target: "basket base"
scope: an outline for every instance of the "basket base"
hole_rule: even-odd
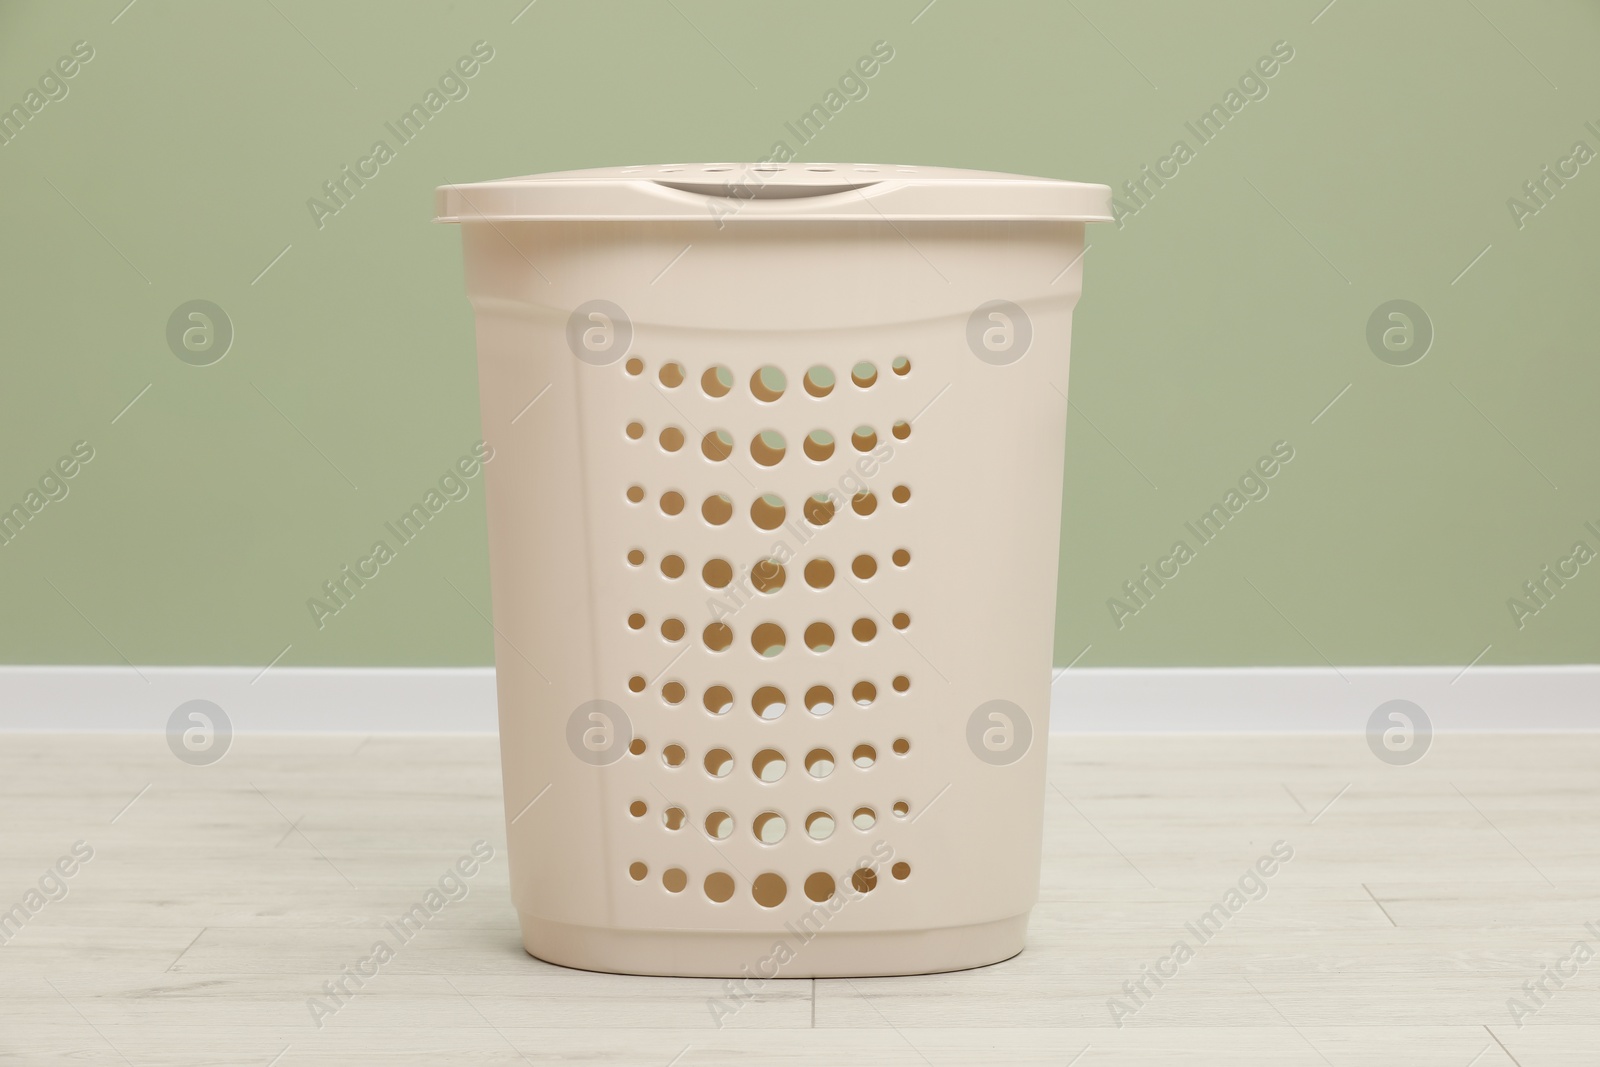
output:
[[[734,932],[635,930],[573,925],[528,917],[521,919],[526,952],[546,962],[572,968],[618,974],[763,980],[782,979],[868,977],[922,974],[959,970],[993,964],[1014,956],[1023,950],[1028,914],[966,926],[907,931],[819,933],[806,940],[791,930],[758,933]]]

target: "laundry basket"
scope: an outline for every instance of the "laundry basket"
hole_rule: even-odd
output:
[[[527,951],[551,962],[601,971],[755,979],[919,973],[989,964],[1019,952],[1038,891],[1071,317],[1080,292],[1085,222],[1111,218],[1107,187],[934,167],[792,164],[635,166],[447,186],[437,191],[438,220],[463,224],[466,282],[477,326],[498,691],[511,884]]]

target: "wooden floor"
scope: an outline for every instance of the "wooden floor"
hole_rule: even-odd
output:
[[[1420,764],[1394,768],[1375,759],[1360,736],[1053,737],[1042,894],[1023,955],[988,969],[934,977],[776,982],[718,1030],[707,1005],[721,983],[567,972],[524,955],[509,905],[503,852],[342,1009],[316,1026],[307,999],[367,954],[385,919],[409,907],[477,837],[503,844],[496,744],[491,738],[239,736],[224,761],[205,769],[179,763],[160,736],[0,735],[0,914],[16,905],[78,841],[94,852],[0,949],[0,1065],[588,1064],[1111,1065],[1373,1065],[1571,1067],[1600,1065],[1600,957],[1562,965],[1567,977],[1543,977],[1581,941],[1600,953],[1600,735],[1440,735]],[[1294,857],[1206,944],[1186,929],[1280,839]],[[1137,1001],[1122,991],[1183,939],[1194,951],[1174,976]],[[1138,1008],[1116,1025],[1111,998]]]

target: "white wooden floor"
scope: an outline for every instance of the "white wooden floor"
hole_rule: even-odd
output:
[[[114,1065],[503,1064],[987,1064],[1548,1067],[1600,1064],[1600,958],[1587,960],[1518,1024],[1507,999],[1537,1004],[1523,989],[1582,940],[1600,953],[1600,735],[1440,735],[1420,764],[1394,768],[1375,759],[1360,736],[1053,737],[1042,898],[1021,957],[983,970],[924,978],[777,982],[718,1030],[707,1007],[721,983],[607,976],[561,970],[524,955],[509,905],[503,853],[344,1008],[317,1028],[306,1000],[368,952],[385,919],[409,907],[477,837],[503,846],[497,755],[493,739],[241,735],[224,761],[205,769],[179,763],[160,736],[0,735],[0,913],[13,907],[80,840],[94,853],[0,950],[0,1065]],[[1203,946],[1185,929],[1280,838],[1295,850],[1268,888]],[[1182,938],[1196,954],[1119,1028],[1107,1003]]]

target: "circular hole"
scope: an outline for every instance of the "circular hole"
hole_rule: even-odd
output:
[[[670,579],[676,579],[682,576],[685,570],[685,563],[681,556],[670,554],[662,558],[660,569],[664,576]]]
[[[781,498],[771,494],[764,494],[753,503],[750,510],[751,519],[758,528],[769,531],[778,529],[783,523],[786,516],[786,508]]]
[[[857,619],[852,626],[851,632],[856,641],[863,643],[868,643],[876,636],[877,630],[875,622],[871,618],[863,617]]]
[[[708,397],[719,398],[726,396],[732,389],[734,384],[734,378],[730,371],[725,367],[719,365],[710,367],[705,371],[701,378],[701,388]]]
[[[660,505],[662,512],[669,516],[676,516],[682,512],[685,502],[682,494],[676,491],[668,491],[662,495]]]
[[[752,828],[757,839],[764,844],[775,844],[781,841],[786,833],[786,823],[782,816],[775,812],[768,811],[760,814],[753,820]]]
[[[832,371],[826,367],[818,365],[810,368],[804,376],[803,383],[806,392],[811,396],[820,398],[828,395],[833,390],[836,380]]]
[[[648,874],[648,868],[643,862],[635,861],[629,866],[629,875],[636,881],[642,881]]]
[[[776,656],[784,650],[787,636],[781,626],[774,622],[766,622],[758,625],[751,634],[751,644],[758,655],[768,658]]]
[[[893,751],[898,755],[906,755],[909,751],[911,746],[909,740],[904,738],[898,738],[893,742],[892,747]]]
[[[819,779],[826,778],[835,768],[833,752],[823,748],[818,748],[810,751],[805,758],[805,768],[812,777]]]
[[[629,745],[628,751],[633,755],[638,756],[644,754],[647,748],[646,742],[641,738],[634,738]]]
[[[891,368],[895,374],[903,376],[909,373],[911,369],[911,362],[908,357],[902,355],[895,357],[891,364]]]
[[[852,761],[857,768],[865,769],[874,766],[876,759],[876,752],[873,746],[864,743],[856,746],[852,753]]]
[[[892,682],[893,689],[899,693],[904,693],[908,691],[910,687],[910,681],[908,677],[901,675],[895,677]]]
[[[891,432],[896,439],[903,440],[907,439],[911,433],[911,424],[904,420],[899,420],[892,425]]]
[[[890,871],[896,880],[906,880],[911,872],[911,868],[909,864],[903,861],[894,863]]]
[[[643,800],[635,800],[629,807],[630,814],[636,818],[643,817],[648,811],[648,805]]]
[[[852,571],[856,577],[864,580],[872,578],[877,570],[877,564],[875,558],[869,554],[860,554],[852,561]]]
[[[759,432],[751,442],[750,451],[753,459],[758,465],[769,467],[777,465],[783,458],[786,452],[786,441],[780,433],[771,430]]]
[[[644,369],[644,364],[642,360],[636,357],[628,359],[624,365],[626,371],[629,375],[636,376],[641,374]]]
[[[724,778],[731,772],[733,765],[733,757],[728,751],[720,748],[715,748],[707,752],[703,762],[708,773],[715,778]]]
[[[872,514],[877,509],[877,498],[871,491],[863,490],[853,497],[851,503],[853,510],[858,514],[864,516]]]
[[[714,430],[705,434],[702,439],[701,448],[702,454],[708,459],[714,462],[721,462],[730,458],[733,452],[734,444],[731,434],[724,430]]]
[[[835,448],[835,440],[831,434],[824,430],[818,429],[808,434],[803,445],[803,451],[808,458],[817,462],[825,461],[831,457]]]
[[[901,630],[907,629],[910,624],[910,616],[904,612],[898,612],[893,616],[892,621],[895,628]]]
[[[806,646],[813,652],[822,653],[828,651],[833,645],[835,636],[832,628],[828,623],[818,621],[811,624],[806,628],[804,637]]]
[[[662,697],[668,704],[675,705],[681,703],[686,695],[686,690],[682,682],[672,681],[665,684],[662,689]]]
[[[774,402],[782,396],[786,387],[786,378],[780,369],[771,365],[760,368],[753,374],[750,383],[751,391],[760,402]]]
[[[852,688],[852,696],[858,706],[868,706],[873,702],[876,696],[876,689],[874,684],[869,681],[860,681]]]
[[[635,421],[629,423],[626,428],[626,435],[631,439],[638,440],[644,436],[645,428],[642,423]]]
[[[669,362],[662,365],[658,373],[658,377],[661,383],[668,388],[675,388],[682,384],[685,379],[685,374],[682,365],[676,362]]]
[[[775,908],[782,904],[786,897],[787,889],[784,879],[777,874],[769,872],[757,876],[752,886],[752,895],[759,905],[766,908]]]
[[[805,696],[805,704],[808,711],[817,716],[825,715],[833,709],[834,703],[834,695],[831,689],[822,685],[811,686]]]
[[[852,825],[857,829],[863,831],[871,829],[876,824],[876,813],[871,807],[863,806],[856,809],[852,816]]]
[[[831,496],[827,494],[816,494],[806,500],[804,507],[804,516],[810,524],[820,527],[827,524],[833,518],[836,508]]]
[[[863,425],[857,428],[851,436],[851,443],[856,450],[862,452],[869,452],[874,448],[877,442],[877,434],[871,427]]]
[[[815,811],[808,815],[805,821],[807,835],[814,840],[826,840],[833,834],[835,827],[834,817],[829,813],[824,811]]]
[[[837,886],[832,876],[825,872],[816,872],[807,877],[804,883],[804,892],[808,899],[818,903],[825,902],[833,897]]]
[[[630,565],[637,566],[642,565],[645,560],[645,554],[642,550],[636,549],[630,549],[627,555],[627,559]]]
[[[900,485],[893,489],[891,495],[893,500],[897,503],[904,504],[908,502],[911,497],[911,492],[908,486]]]
[[[774,686],[761,686],[752,697],[752,707],[758,717],[764,720],[774,720],[781,716],[786,709],[786,697],[782,690]]]
[[[818,558],[808,562],[804,569],[804,576],[808,585],[815,589],[823,589],[831,585],[835,575],[835,568],[828,559]]]
[[[674,743],[665,746],[662,751],[663,762],[670,767],[680,767],[686,758],[686,751],[681,745]]]
[[[731,899],[736,885],[731,875],[718,871],[707,876],[704,880],[703,887],[707,898],[716,903],[724,903]]]
[[[673,806],[663,810],[662,822],[668,830],[676,831],[682,828],[686,819],[686,813],[681,807]]]
[[[631,629],[636,630],[642,629],[646,622],[645,616],[641,613],[635,612],[628,617],[628,624]]]
[[[911,560],[911,555],[908,550],[901,548],[894,551],[892,555],[892,561],[896,566],[901,567],[908,566]]]
[[[863,361],[858,363],[852,368],[851,377],[852,383],[861,388],[868,388],[877,381],[878,373],[876,368],[871,362]]]
[[[772,749],[764,749],[757,753],[752,762],[752,769],[758,779],[769,783],[778,781],[786,771],[786,761],[782,754]]]
[[[707,625],[703,632],[703,642],[710,651],[719,652],[726,650],[731,644],[733,640],[733,630],[724,623],[716,622]]]
[[[687,884],[687,875],[682,869],[672,868],[664,872],[662,880],[664,886],[670,893],[678,893],[683,891]]]
[[[670,642],[676,642],[682,639],[687,631],[684,622],[676,618],[669,618],[661,624],[660,631],[664,639]]]
[[[894,803],[893,810],[894,816],[903,818],[908,815],[910,807],[908,802],[902,800]]]
[[[633,503],[640,503],[644,498],[645,492],[642,486],[636,485],[631,485],[626,491],[626,498]]]
[[[713,588],[723,588],[731,583],[733,576],[733,568],[728,561],[718,558],[713,558],[705,563],[702,569],[702,576],[705,584]]]
[[[877,884],[877,874],[869,868],[859,868],[851,874],[851,885],[859,893],[863,894],[871,892]]]
[[[705,821],[705,830],[708,836],[717,840],[724,840],[731,836],[734,828],[734,820],[728,812],[718,810],[708,814]]]
[[[714,685],[706,690],[703,699],[703,705],[707,711],[714,715],[726,714],[733,706],[733,695],[727,687],[720,685]]]
[[[751,572],[752,584],[758,593],[772,594],[778,591],[785,585],[786,573],[782,565],[771,559],[759,561]]]
[[[725,524],[731,519],[733,512],[733,501],[724,494],[714,494],[706,498],[702,505],[702,514],[706,521],[712,525],[717,526]]]
[[[643,676],[636,675],[630,678],[628,684],[630,691],[637,693],[642,692],[645,688],[647,683]]]
[[[685,442],[685,437],[682,430],[676,427],[666,427],[659,436],[659,443],[666,452],[676,452],[682,448]]]

